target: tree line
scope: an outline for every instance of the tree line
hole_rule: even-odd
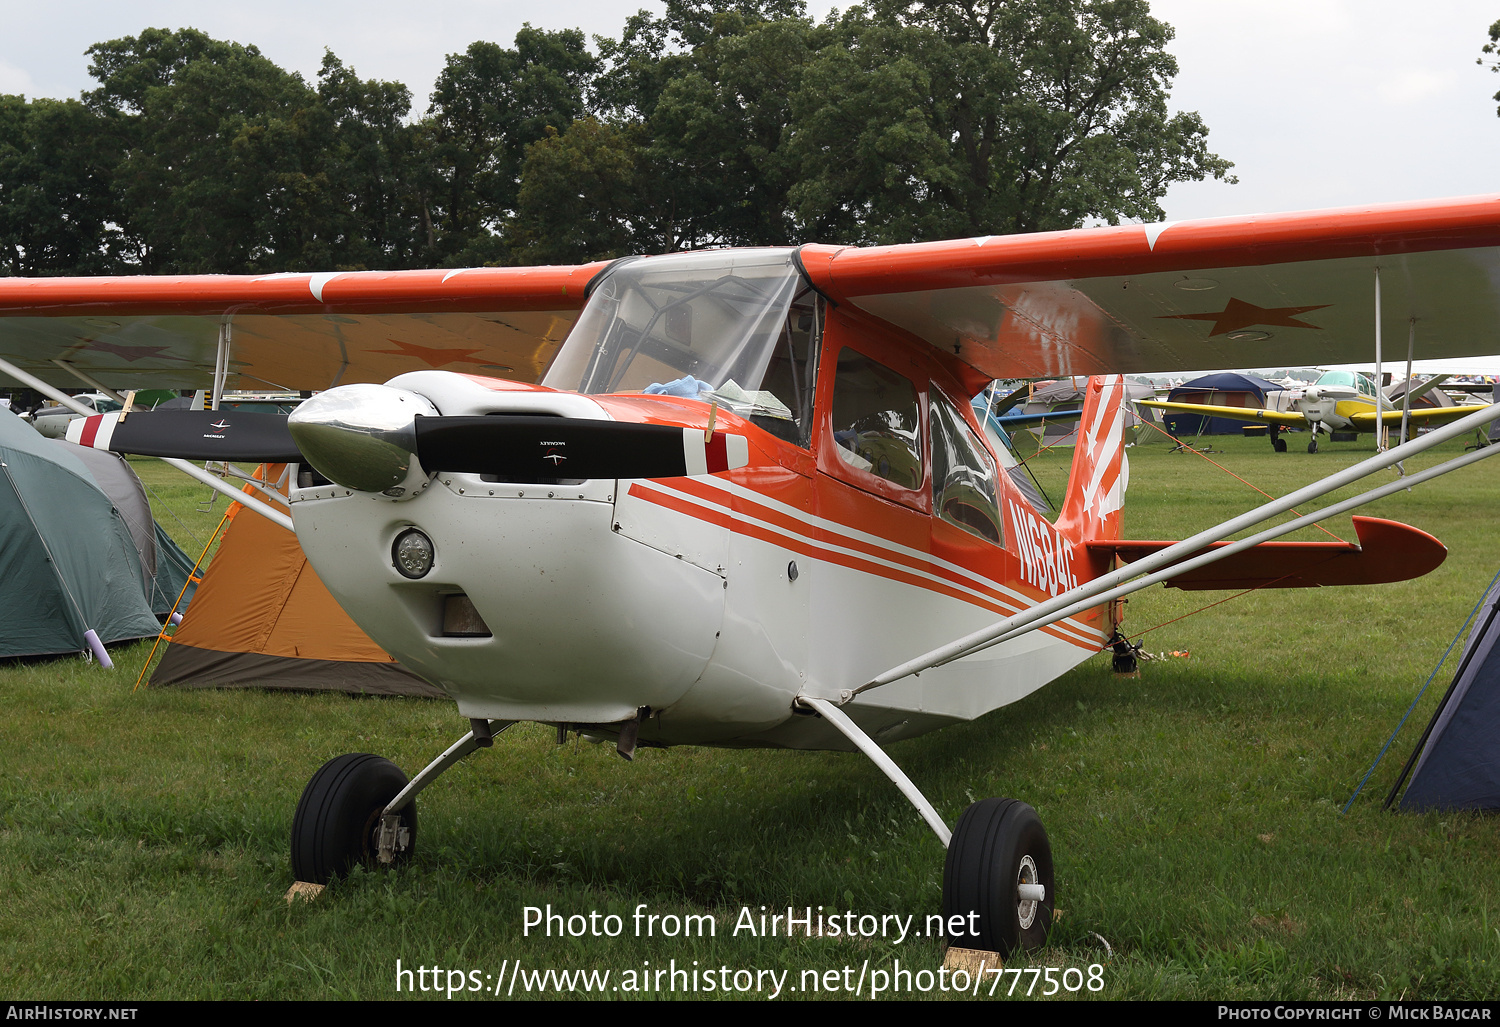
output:
[[[74,101],[0,96],[0,274],[16,275],[239,273],[557,263],[713,246],[801,243],[883,244],[1163,218],[1159,202],[1172,182],[1227,177],[1231,164],[1209,151],[1199,116],[1167,109],[1176,62],[1165,49],[1173,30],[1150,16],[1147,0],[875,0],[815,23],[799,0],[667,0],[665,14],[638,12],[614,38],[522,27],[509,48],[482,41],[448,57],[420,117],[405,84],[364,79],[329,51],[314,84],[277,66],[252,46],[216,40],[195,29],[153,30],[89,47],[89,74],[99,84]]]

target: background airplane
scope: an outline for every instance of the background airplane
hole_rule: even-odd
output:
[[[1330,370],[1302,391],[1295,410],[1236,407],[1155,400],[1140,400],[1139,405],[1162,410],[1197,414],[1309,431],[1308,453],[1318,452],[1318,432],[1346,431],[1368,433],[1391,428],[1400,429],[1404,420],[1411,428],[1450,423],[1473,412],[1472,408],[1452,405],[1424,406],[1403,410],[1401,404],[1388,398],[1377,401],[1371,380],[1352,371]],[[1435,376],[1410,391],[1410,400],[1417,400],[1440,385],[1444,376]],[[1271,438],[1277,452],[1286,451],[1286,443],[1274,429]]]

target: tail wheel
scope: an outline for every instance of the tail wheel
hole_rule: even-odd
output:
[[[1008,955],[1017,949],[1032,950],[1045,944],[1055,906],[1053,862],[1047,835],[1033,807],[1013,799],[993,798],[974,803],[961,815],[948,847],[943,886],[943,919],[951,943]]]
[[[392,762],[376,755],[359,753],[342,755],[328,762],[308,781],[295,812],[291,835],[291,861],[296,880],[322,884],[360,864],[372,869],[377,865],[376,848],[381,812],[408,782],[406,775]],[[415,803],[409,803],[400,813],[409,840],[405,849],[397,854],[397,861],[408,859],[414,847],[417,825]]]

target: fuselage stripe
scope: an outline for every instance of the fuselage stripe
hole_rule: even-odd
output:
[[[639,482],[631,484],[630,495],[676,512],[723,527],[738,534],[774,544],[799,554],[948,596],[1003,617],[1010,616],[1026,608],[992,592],[985,594],[960,582],[949,581],[921,567],[905,568],[874,554],[856,553],[839,545],[821,545],[818,541],[848,542],[843,538],[816,540],[809,539],[805,524],[789,532],[776,525],[758,521],[719,505],[705,506],[688,498],[645,486]],[[1101,645],[1102,633],[1071,621],[1041,629],[1047,634],[1094,652]]]

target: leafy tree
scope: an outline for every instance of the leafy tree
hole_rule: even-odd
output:
[[[1489,66],[1493,72],[1500,72],[1500,48],[1500,21],[1497,21],[1490,26],[1488,33],[1490,41],[1481,48],[1481,53],[1491,55],[1491,59],[1487,61],[1482,57],[1476,60],[1477,64]],[[1493,98],[1500,102],[1500,92],[1497,92]],[[1500,107],[1497,107],[1497,115],[1500,115]]]
[[[525,26],[517,34],[514,49],[506,50],[493,43],[476,42],[462,55],[451,55],[437,82],[424,128],[430,140],[429,173],[422,183],[436,261],[448,265],[497,261],[505,255],[499,231],[516,207],[526,146],[546,136],[548,127],[565,127],[584,114],[584,92],[598,65],[579,30],[548,32]]]
[[[112,171],[118,157],[110,132],[102,131],[99,117],[79,102],[39,99],[29,103],[21,96],[0,96],[0,273],[14,275],[97,274],[117,272],[126,268],[111,187]]]
[[[327,179],[318,159],[331,119],[300,76],[283,71],[252,47],[215,41],[195,30],[153,31],[91,47],[91,73],[102,83],[87,101],[118,127],[125,153],[115,176],[126,224],[144,271],[188,273],[280,271],[330,262],[333,254],[322,222],[330,210]]]
[[[637,207],[638,178],[635,163],[641,152],[626,129],[604,124],[591,117],[575,121],[563,134],[549,126],[547,136],[527,147],[516,217],[507,235],[518,262],[528,264],[567,264],[618,257],[637,250],[632,220]]]
[[[825,35],[804,18],[801,0],[668,0],[665,14],[658,19],[643,11],[629,20],[620,40],[596,39],[606,71],[596,80],[595,103],[602,116],[630,129],[629,137],[636,142],[636,209],[632,224],[638,250],[667,251],[711,245],[755,245],[792,242],[795,232],[786,195],[794,180],[780,150],[791,112],[788,99],[804,65]]]
[[[950,236],[1073,228],[1088,220],[1161,219],[1160,200],[1172,182],[1226,176],[1232,164],[1207,151],[1205,127],[1196,113],[1168,114],[1168,90],[1178,65],[1165,48],[1173,30],[1150,16],[1145,0],[876,0],[870,12],[855,7],[841,20],[841,41],[823,49],[804,74],[802,89],[793,102],[792,150],[800,160],[801,180],[792,193],[800,220],[814,235],[846,241],[893,242]]]
[[[415,184],[424,150],[425,135],[406,121],[411,105],[411,92],[401,83],[361,79],[328,51],[321,68],[317,93],[332,122],[332,137],[325,156],[332,204],[330,231],[338,241],[337,249],[342,268],[398,268],[417,266],[431,247],[430,222],[424,223]]]

